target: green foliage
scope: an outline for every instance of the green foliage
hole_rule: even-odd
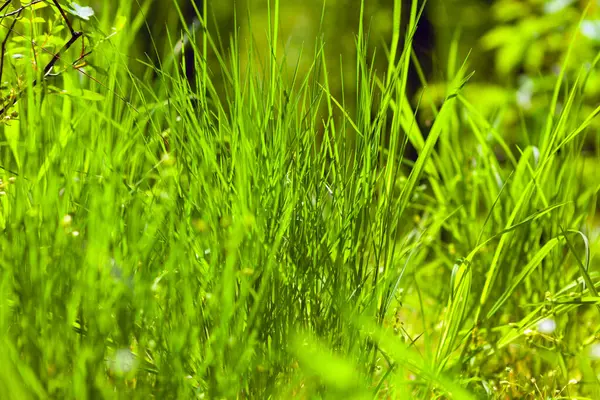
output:
[[[5,56],[10,87],[20,91],[14,115],[0,126],[0,330],[0,390],[5,398],[424,398],[598,398],[599,314],[597,184],[588,163],[599,161],[598,146],[588,158],[581,155],[599,109],[586,107],[593,74],[579,73],[580,38],[573,36],[561,48],[561,75],[554,78],[538,110],[528,115],[536,129],[504,122],[501,114],[483,106],[490,92],[510,103],[503,110],[516,109],[502,84],[477,81],[470,66],[475,53],[462,60],[458,34],[448,46],[447,79],[428,86],[426,73],[420,73],[423,89],[417,102],[408,97],[409,70],[422,67],[411,51],[415,30],[423,11],[419,2],[394,1],[388,52],[373,50],[366,17],[368,2],[359,3],[353,58],[330,59],[333,43],[323,40],[325,14],[314,24],[314,42],[296,63],[282,20],[294,14],[282,1],[269,2],[255,42],[239,30],[224,38],[207,17],[212,11],[206,1],[197,25],[185,21],[178,3],[124,1],[93,4],[95,16],[73,3],[67,4],[93,53],[79,60],[88,76],[69,65],[81,55],[81,48],[72,47],[53,77],[42,77],[31,60],[43,60],[42,39],[52,40],[54,51],[69,39],[62,16],[43,2],[26,8],[14,27],[28,35],[9,37]],[[163,7],[165,20],[182,19],[161,36],[145,18],[150,6]],[[143,59],[130,56],[141,51],[133,38],[145,29],[152,35],[153,55]],[[500,67],[509,76],[521,59]],[[516,3],[499,2],[505,17]],[[514,131],[527,138],[515,147]],[[409,145],[418,153],[415,161],[407,157]],[[418,123],[428,111],[429,126]],[[23,61],[10,55],[28,54]]]

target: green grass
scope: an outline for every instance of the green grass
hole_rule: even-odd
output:
[[[405,38],[402,46],[392,45],[375,55],[389,59],[387,71],[375,71],[365,44],[369,28],[357,23],[356,58],[333,65],[325,54],[334,46],[317,38],[308,72],[284,68],[286,54],[278,36],[279,1],[270,5],[269,52],[246,43],[247,52],[240,52],[240,37],[203,36],[198,30],[181,53],[163,52],[160,64],[128,57],[136,51],[132,38],[145,27],[136,2],[123,0],[116,11],[107,1],[96,22],[98,31],[110,32],[116,15],[133,16],[91,56],[103,86],[68,70],[55,83],[64,93],[31,86],[33,72],[24,78],[30,86],[15,107],[19,118],[5,121],[0,129],[0,230],[0,391],[6,399],[67,398],[341,398],[599,398],[598,363],[591,352],[599,334],[598,255],[598,181],[593,172],[600,156],[583,157],[582,147],[594,116],[581,113],[584,74],[575,81],[559,76],[540,132],[527,132],[528,147],[506,142],[502,123],[484,117],[462,91],[472,75],[468,60],[450,63],[446,97],[427,133],[421,131],[415,115],[418,108],[406,95],[412,35],[421,10],[415,1],[408,11],[396,0],[395,13],[410,13],[407,31],[394,26],[394,39]],[[334,95],[328,78],[345,63],[355,64],[353,97]],[[185,78],[183,58],[194,57],[194,85]],[[173,49],[182,37],[181,29],[172,29],[163,46]],[[415,162],[403,157],[409,144],[419,152]],[[544,330],[550,320],[557,325],[551,333]],[[229,53],[219,43],[231,40]]]

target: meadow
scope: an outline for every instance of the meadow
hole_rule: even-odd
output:
[[[425,3],[394,0],[389,18],[391,40],[373,48],[366,0],[355,3],[358,14],[350,40],[353,53],[341,55],[337,41],[324,38],[328,10],[324,5],[315,23],[317,34],[292,52],[281,22],[286,2],[269,1],[260,26],[252,27],[257,15],[243,9],[234,17],[252,36],[236,29],[225,37],[215,30],[209,2],[196,9],[194,23],[182,13],[182,1],[122,0],[80,4],[58,0],[7,5],[0,15],[2,51],[0,146],[0,398],[7,399],[514,399],[600,399],[599,193],[600,189],[599,59],[584,33],[598,11],[593,7],[556,14],[575,18],[565,31],[554,73],[537,74],[543,93],[520,102],[524,92],[490,85],[471,65],[483,63],[474,50],[464,54],[459,33],[449,39],[442,79],[432,83],[414,52],[413,40]],[[506,50],[490,63],[508,75],[517,65],[513,52]],[[505,30],[484,39],[490,48],[504,48],[504,39],[515,35]],[[164,23],[149,23],[149,14],[168,7]]]

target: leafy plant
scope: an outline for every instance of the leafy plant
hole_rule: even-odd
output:
[[[455,398],[533,398],[598,397],[598,237],[595,213],[600,186],[582,178],[589,167],[581,152],[599,109],[586,112],[583,99],[589,79],[570,80],[566,72],[555,80],[544,111],[530,116],[539,128],[518,147],[509,139],[513,129],[479,108],[469,60],[458,57],[458,35],[450,46],[447,81],[439,85],[440,102],[412,102],[407,93],[409,70],[421,67],[411,51],[417,24],[424,10],[421,3],[394,1],[392,39],[386,53],[369,50],[369,26],[364,22],[365,2],[360,2],[355,58],[332,64],[324,51],[331,45],[318,34],[306,74],[284,68],[287,55],[279,29],[282,1],[269,2],[265,22],[268,52],[236,31],[229,39],[211,33],[208,1],[195,13],[199,25],[189,24],[175,1],[170,11],[180,13],[180,26],[168,28],[166,55],[155,42],[157,62],[125,57],[137,51],[134,38],[144,26],[145,9],[133,1],[104,2],[95,17],[81,24],[95,52],[84,58],[102,78],[102,87],[65,64],[58,85],[25,62],[11,61],[24,93],[13,105],[20,115],[0,126],[0,346],[0,392],[8,398]],[[352,62],[357,73],[350,78],[353,107],[345,91],[337,95],[330,80],[332,71]],[[35,19],[30,5],[23,5],[33,23],[18,19],[14,26],[63,26],[62,15],[47,11],[45,24]],[[560,71],[571,71],[578,38],[572,37]],[[417,123],[421,106],[432,114],[429,127]],[[5,58],[17,51],[20,40],[8,39]],[[51,35],[60,47],[69,34],[62,28]],[[372,56],[384,57],[385,71],[378,71]],[[406,157],[409,145],[416,149],[417,159]],[[42,52],[30,50],[30,62]]]

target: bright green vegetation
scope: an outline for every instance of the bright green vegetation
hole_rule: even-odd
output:
[[[503,124],[501,109],[491,117],[481,112],[476,92],[466,96],[474,71],[457,54],[458,38],[449,49],[448,74],[440,106],[428,100],[424,75],[422,103],[406,98],[407,70],[420,66],[408,51],[421,8],[394,8],[394,18],[408,12],[407,31],[394,24],[393,44],[373,55],[365,48],[369,27],[356,23],[356,57],[334,63],[324,54],[332,44],[316,40],[306,71],[282,68],[286,56],[283,45],[262,52],[237,37],[197,36],[181,52],[181,31],[172,30],[158,63],[127,57],[135,51],[133,38],[145,29],[138,2],[121,0],[96,9],[98,20],[80,23],[95,39],[88,72],[102,80],[102,87],[62,62],[62,73],[33,87],[36,69],[24,67],[17,83],[15,68],[4,73],[26,90],[13,109],[19,118],[4,119],[0,131],[0,397],[7,399],[332,398],[346,399],[405,398],[599,398],[600,313],[598,194],[599,136],[592,124],[599,109],[586,110],[585,89],[597,60],[574,76],[556,75],[542,114],[532,123]],[[328,77],[351,62],[356,74],[341,81],[354,83],[335,96]],[[278,43],[280,5],[276,0],[269,9],[268,43]],[[425,106],[433,119],[427,133],[414,115]],[[192,84],[182,68],[185,58],[195,57]],[[569,49],[576,49],[578,36],[574,34],[562,63],[572,69]],[[385,72],[371,68],[373,58],[389,60]],[[60,16],[43,9],[45,18],[62,27]],[[409,145],[417,150],[416,162],[404,156]],[[65,31],[56,30],[54,40],[63,44]],[[596,143],[592,154],[581,151],[588,142]],[[222,52],[220,43],[231,41],[230,52]],[[44,23],[28,23],[45,33]],[[23,47],[27,61],[33,46]],[[15,27],[28,32],[26,21]]]

